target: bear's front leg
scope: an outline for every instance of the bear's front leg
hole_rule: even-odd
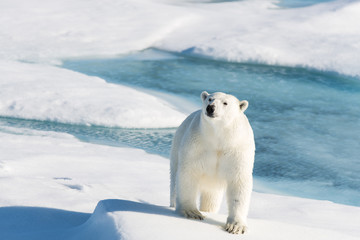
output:
[[[228,207],[229,215],[225,226],[225,230],[233,234],[237,234],[239,233],[244,234],[247,230],[247,217],[249,209],[250,200],[252,188],[252,178],[248,178],[239,182],[233,182],[229,184],[228,183],[227,194]]]
[[[203,220],[204,216],[201,213],[196,206],[196,202],[198,191],[198,180],[195,176],[191,174],[191,171],[187,171],[178,169],[177,184],[176,207],[176,211],[180,214],[188,218]]]

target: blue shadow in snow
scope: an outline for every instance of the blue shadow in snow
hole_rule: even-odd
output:
[[[115,212],[134,212],[159,215],[177,218],[183,218],[174,211],[174,209],[167,207],[154,205],[146,203],[115,199],[107,199],[99,202],[93,214],[69,211],[64,210],[47,208],[18,206],[14,207],[0,207],[0,239],[13,240],[30,240],[34,239],[38,240],[59,239],[67,239],[72,236],[76,236],[79,227],[88,221],[92,215],[96,215],[96,211]],[[220,226],[222,223],[212,219],[206,218],[203,223]]]
[[[31,207],[17,206],[15,207],[0,207],[0,239],[4,239],[8,240],[13,239],[52,239],[52,236],[59,235],[66,230],[80,225],[86,222],[92,214],[75,212],[56,209],[36,207]]]
[[[127,200],[113,199],[106,199],[108,200],[103,200],[98,203],[98,207],[100,205],[105,208],[107,212],[126,211],[143,213],[150,214],[164,215],[165,216],[179,217],[175,212],[174,210],[166,207],[154,205],[142,202],[136,202]]]
[[[127,200],[111,199],[106,199],[108,200],[103,200],[98,203],[98,207],[100,206],[104,208],[106,212],[127,211],[132,212],[136,212],[148,214],[152,214],[161,215],[169,217],[179,218],[183,219],[184,218],[174,211],[174,209],[167,207],[154,205],[146,203],[140,202],[136,202]],[[218,221],[210,218],[205,218],[203,221],[204,223],[219,226],[224,225],[224,223]],[[200,221],[198,220],[193,220],[196,221]]]

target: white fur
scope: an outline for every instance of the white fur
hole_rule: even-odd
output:
[[[204,91],[201,95],[203,103],[202,109],[193,113],[185,119],[176,132],[172,145],[171,156],[171,193],[170,206],[176,207],[176,211],[189,218],[201,219],[205,218],[200,211],[218,211],[223,195],[226,191],[229,214],[225,228],[229,233],[245,233],[247,226],[247,218],[253,182],[252,177],[255,149],[253,131],[244,112],[248,106],[248,101],[240,101],[234,96],[218,92],[211,95]],[[206,109],[208,105],[215,106],[214,117],[209,117]],[[195,205],[200,194],[200,210]]]

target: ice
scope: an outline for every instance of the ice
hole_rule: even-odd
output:
[[[185,116],[184,109],[179,109],[169,102],[177,101],[163,96],[109,83],[102,79],[43,64],[60,64],[65,59],[73,58],[115,56],[152,47],[188,55],[231,61],[306,67],[352,75],[360,76],[359,25],[360,1],[341,0],[297,9],[284,9],[268,0],[253,0],[209,4],[204,1],[138,0],[78,0],[28,0],[2,0],[0,4],[0,115],[7,118],[25,118],[74,124],[145,128],[177,126]],[[66,134],[1,126],[0,137],[0,239],[144,239],[144,236],[159,239],[179,238],[184,239],[224,239],[237,237],[227,234],[221,227],[226,217],[226,208],[222,208],[219,214],[209,215],[205,222],[197,222],[178,217],[168,206],[169,190],[168,159],[136,149],[105,146],[86,143]],[[358,239],[360,235],[358,226],[360,213],[359,208],[329,202],[266,194],[253,192],[250,214],[250,231],[246,239]],[[350,101],[350,109],[357,105]]]
[[[100,78],[88,76],[68,70],[62,69],[55,67],[38,64],[32,64],[9,61],[0,61],[0,71],[2,75],[0,85],[0,116],[29,119],[44,120],[76,124],[144,128],[167,127],[177,127],[186,116],[186,114],[179,112],[177,107],[162,99],[166,98],[167,94],[160,94],[161,98],[127,87],[108,83],[104,80]],[[181,110],[186,112],[186,106]]]
[[[226,215],[222,214],[208,214],[204,221],[189,220],[178,216],[171,208],[145,203],[122,200],[102,200],[97,206],[94,213],[94,219],[90,219],[88,224],[95,224],[101,216],[101,225],[108,228],[110,226],[122,226],[123,231],[116,231],[109,229],[108,233],[113,233],[112,237],[104,239],[145,239],[149,237],[157,239],[238,239],[239,236],[229,234],[223,230],[222,226],[226,219]],[[329,230],[321,229],[317,223],[311,226],[290,224],[289,222],[276,222],[263,218],[258,219],[250,219],[250,223],[252,228],[245,236],[246,239],[308,239],[356,239],[356,235],[340,233],[335,230]],[[286,205],[286,199],[279,200]],[[88,239],[94,239],[92,233]],[[290,218],[297,214],[292,213]],[[101,234],[99,237],[103,239]]]
[[[183,9],[155,2],[143,0],[124,0],[120,1],[108,0],[100,2],[96,0],[82,0],[78,1],[64,0],[49,1],[43,0],[32,0],[28,1],[16,0],[5,0],[0,3],[0,43],[2,47],[0,51],[0,58],[36,62],[59,63],[62,58],[90,56],[111,56],[147,48],[164,37],[171,31],[181,25],[183,21],[187,21],[188,15],[183,16]]]
[[[143,239],[149,237],[156,239],[238,239],[238,237],[227,233],[223,229],[227,212],[225,204],[218,214],[207,214],[204,221],[189,220],[179,216],[168,206],[169,192],[169,164],[167,159],[156,155],[147,154],[141,150],[97,145],[82,142],[67,134],[6,127],[7,133],[0,132],[0,164],[0,184],[1,188],[0,209],[0,239],[14,240],[27,239],[110,239]],[[253,192],[249,218],[249,232],[243,238],[250,239],[341,239],[358,239],[360,232],[358,227],[360,208],[332,203],[328,201],[321,201]],[[76,188],[70,186],[82,186]]]
[[[109,0],[104,2],[80,0],[75,2],[70,0],[60,1],[32,0],[28,1],[12,0],[3,0],[0,6],[0,46],[0,58],[37,62],[60,63],[63,58],[91,56],[112,56],[153,47],[179,52],[229,61],[260,63],[264,64],[305,67],[351,75],[360,75],[360,33],[358,26],[360,15],[360,1],[339,0],[296,9],[283,8],[276,5],[276,1],[268,0],[253,0],[212,3],[205,1],[140,0],[133,1],[125,0],[121,1]]]
[[[199,18],[189,26],[179,28],[161,42],[156,45],[164,49],[229,61],[259,63],[273,65],[298,66],[328,71],[334,71],[345,74],[354,75],[359,75],[359,54],[360,48],[359,44],[360,35],[357,24],[360,14],[360,1],[336,1],[303,8],[289,9],[278,8],[269,1],[241,1],[223,4],[209,4],[196,11]]]

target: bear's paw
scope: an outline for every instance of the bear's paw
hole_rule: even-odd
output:
[[[225,226],[225,230],[228,232],[232,234],[240,234],[238,233],[245,234],[243,233],[247,232],[247,226],[244,225],[239,223],[240,222],[227,222]]]
[[[186,218],[190,218],[194,219],[203,220],[205,217],[196,209],[192,209],[194,210],[181,210],[182,215],[186,217]]]

